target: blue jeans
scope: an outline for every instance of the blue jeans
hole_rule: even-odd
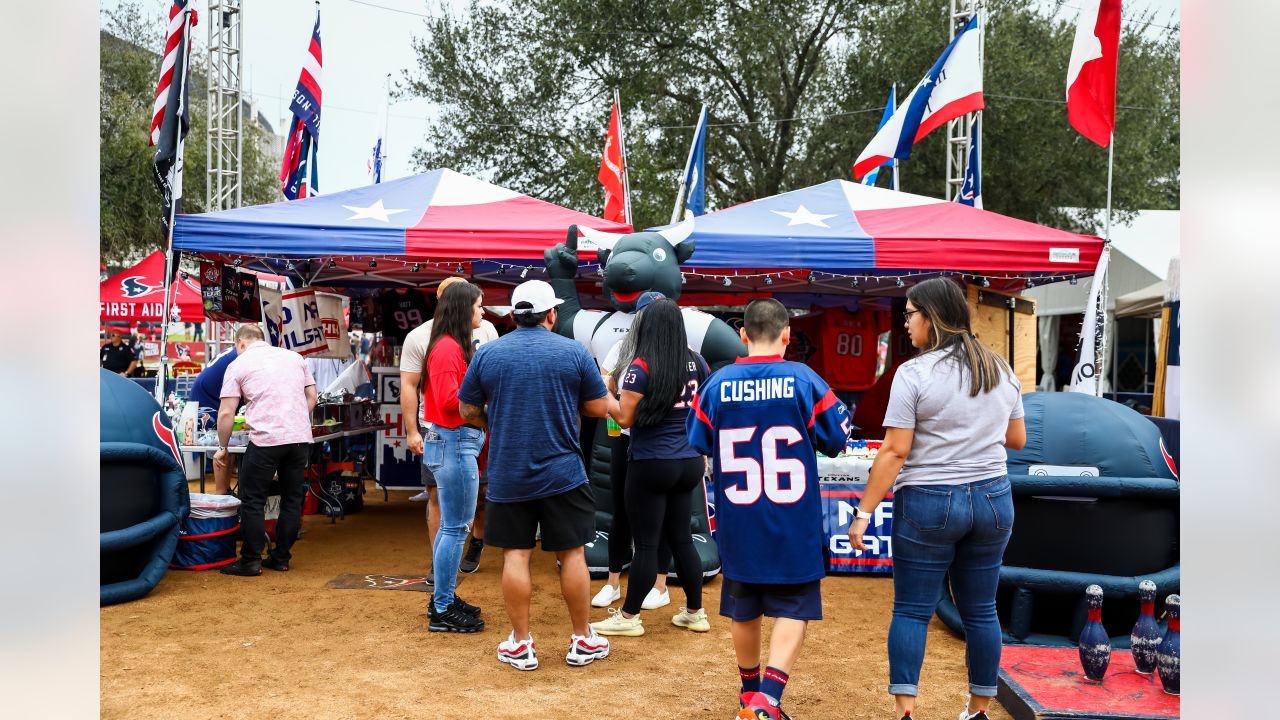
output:
[[[428,430],[424,438],[423,462],[430,468],[436,480],[441,519],[439,529],[433,547],[434,589],[433,602],[438,612],[444,612],[453,602],[457,576],[469,525],[475,515],[479,480],[477,460],[484,443],[485,433],[474,427],[463,425],[457,428],[446,428],[438,426]]]
[[[890,670],[889,694],[915,696],[926,645],[928,624],[936,610],[947,574],[965,630],[969,691],[974,696],[995,697],[1002,639],[996,611],[996,594],[1003,554],[1012,533],[1014,514],[1010,483],[1006,475],[961,485],[905,486],[894,494],[893,549],[894,608],[888,639]]]

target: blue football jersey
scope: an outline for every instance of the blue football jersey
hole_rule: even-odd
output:
[[[712,458],[717,514],[717,539],[725,576],[744,583],[804,583],[824,577],[822,511],[815,452],[834,457],[844,448],[852,426],[848,410],[816,373],[806,366],[777,357],[744,357],[714,373],[700,389],[686,424],[691,447]]]

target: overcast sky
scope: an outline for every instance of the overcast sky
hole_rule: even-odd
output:
[[[377,115],[384,98],[386,75],[391,72],[393,82],[401,80],[405,70],[414,67],[413,36],[421,36],[424,16],[439,7],[439,2],[418,0],[325,0],[320,11],[324,64],[322,126],[318,160],[320,192],[327,193],[367,184],[366,169],[376,131]],[[315,0],[270,0],[270,2],[243,2],[243,80],[246,99],[252,99],[280,133],[315,19]],[[432,107],[423,100],[403,100],[392,105],[389,111],[384,180],[411,174],[410,154],[421,142]],[[1128,17],[1149,8],[1157,10],[1156,22],[1179,21],[1179,0],[1125,0],[1124,16]],[[171,0],[143,0],[144,6],[166,14]],[[1068,0],[1061,11],[1064,16],[1075,16],[1077,0]],[[102,0],[104,10],[119,5],[121,0]],[[208,38],[202,16],[198,38]],[[459,10],[467,5],[463,0],[449,0]],[[206,2],[196,0],[196,7],[203,12]]]

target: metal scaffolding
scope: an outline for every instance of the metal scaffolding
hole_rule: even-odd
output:
[[[242,203],[242,156],[243,129],[241,33],[242,25],[241,0],[209,0],[208,11],[208,102],[206,212],[240,207]]]
[[[949,201],[955,200],[960,193],[964,180],[972,128],[981,111],[968,114],[947,123],[947,150],[944,198]],[[976,13],[982,13],[982,0],[950,0],[950,14],[949,18],[950,40],[954,40]],[[985,74],[985,16],[981,16],[980,23],[979,57]]]

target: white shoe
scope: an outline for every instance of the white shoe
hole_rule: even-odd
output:
[[[429,499],[429,491],[424,489],[423,491],[409,498],[409,502],[427,502]]]
[[[648,592],[642,604],[642,609],[649,610],[655,610],[666,606],[670,604],[670,598],[668,590],[659,593],[655,587]]]
[[[620,609],[608,608],[609,617],[604,620],[590,624],[592,629],[602,635],[612,635],[636,637],[644,635],[645,631],[639,615],[629,618],[625,617]]]
[[[500,643],[497,649],[497,656],[500,661],[520,670],[529,671],[537,669],[539,663],[537,658],[533,639],[530,634],[529,640],[515,641],[513,630],[507,640]]]
[[[698,632],[705,632],[709,631],[710,627],[706,613],[705,608],[701,608],[697,611],[692,613],[681,607],[681,612],[673,616],[672,623],[679,627],[683,627]]]
[[[607,607],[620,599],[621,595],[619,588],[607,584],[591,599],[591,606],[600,608]]]
[[[591,628],[589,636],[571,635],[571,641],[569,650],[566,656],[566,663],[573,666],[585,666],[597,660],[608,657],[610,650],[610,643],[608,639],[597,634],[595,630]]]

